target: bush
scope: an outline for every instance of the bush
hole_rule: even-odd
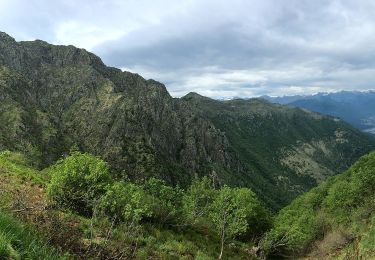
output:
[[[151,196],[152,204],[152,213],[154,220],[162,224],[175,221],[178,219],[181,213],[183,192],[180,188],[168,186],[162,181],[154,178],[150,178],[143,186],[146,193]]]
[[[209,216],[212,223],[221,240],[221,250],[219,260],[222,257],[225,241],[232,239],[248,231],[250,226],[256,223],[250,223],[249,220],[255,220],[258,215],[258,211],[262,209],[260,203],[256,197],[255,193],[246,188],[231,188],[225,185],[218,193],[213,202],[210,208],[210,212]]]
[[[274,222],[274,226],[271,231],[267,233],[261,244],[262,249],[269,254],[293,255],[302,253],[317,239],[323,236],[324,229],[328,224],[326,215],[320,210],[323,198],[324,199],[332,182],[328,182],[322,184],[301,196],[295,200],[288,206],[281,210],[276,217]]]
[[[213,188],[208,178],[204,177],[205,178],[199,179],[193,180],[193,181],[189,188],[185,193],[183,197],[183,211],[184,215],[188,222],[193,224],[205,219],[208,217],[209,210],[212,203],[216,195],[216,191]]]
[[[314,211],[310,207],[305,209],[300,209],[296,210],[290,209],[286,210],[279,215],[276,220],[275,226],[267,235],[262,244],[262,248],[269,253],[279,253],[286,254],[290,253],[297,254],[304,251],[309,246],[312,241],[314,241],[321,230],[319,226],[319,222]]]
[[[145,217],[150,217],[152,212],[151,211],[151,204],[150,197],[146,195],[142,188],[134,184],[122,182],[116,182],[110,187],[102,198],[100,202],[100,207],[104,212],[107,216],[126,222],[130,224],[137,224]]]
[[[60,161],[55,165],[51,169],[52,178],[47,190],[49,197],[53,199],[59,206],[68,208],[82,214],[87,215],[91,214],[94,203],[104,194],[107,187],[112,181],[109,172],[107,164],[102,160],[97,157],[85,153],[73,152],[70,156]]]

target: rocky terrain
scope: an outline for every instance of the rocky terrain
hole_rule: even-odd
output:
[[[107,66],[94,54],[71,46],[54,46],[43,41],[17,42],[5,33],[0,33],[0,120],[5,123],[0,124],[0,150],[8,149],[25,153],[33,164],[40,168],[50,165],[73,150],[79,150],[101,156],[111,167],[119,179],[128,179],[141,182],[151,176],[160,178],[171,184],[185,186],[196,176],[209,176],[219,185],[226,185],[251,187],[261,199],[274,209],[284,206],[299,194],[315,186],[323,180],[345,169],[361,156],[375,147],[374,139],[339,120],[300,109],[277,105],[259,99],[222,101],[216,101],[192,93],[180,99],[172,98],[164,85],[153,80],[147,80],[138,75]]]

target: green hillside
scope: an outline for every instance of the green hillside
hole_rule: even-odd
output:
[[[304,257],[324,259],[370,259],[375,254],[374,223],[375,152],[364,156],[345,172],[329,179],[296,199],[272,218],[250,189],[222,187],[216,189],[214,181],[207,178],[197,179],[186,189],[169,186],[160,180],[151,179],[143,184],[117,181],[106,163],[99,158],[91,155],[75,152],[43,171],[35,170],[21,154],[4,151],[0,155],[0,255],[6,259],[105,259],[216,259],[223,249],[223,259],[261,259],[265,257]]]
[[[172,185],[188,186],[195,177],[209,176],[217,186],[227,185],[240,187],[251,187],[262,200],[275,210],[287,205],[293,198],[351,165],[357,158],[375,148],[374,139],[335,119],[296,109],[292,109],[258,100],[221,102],[203,98],[193,98],[189,95],[181,99],[172,99],[163,84],[152,80],[147,80],[136,74],[105,66],[101,60],[93,54],[73,46],[55,46],[42,41],[18,42],[4,33],[0,33],[0,121],[0,150],[10,150],[24,153],[32,165],[41,169],[54,163],[73,149],[101,156],[109,165],[117,180],[128,180],[143,182],[153,177],[159,178]]]
[[[290,205],[281,210],[275,219],[274,227],[266,235],[262,245],[266,252],[279,256],[300,256],[308,254],[312,257],[318,257],[325,259],[337,257],[339,259],[371,259],[375,254],[375,217],[374,212],[375,188],[375,152],[363,157],[344,173],[332,178],[293,201]]]
[[[223,259],[251,259],[256,256],[252,251],[254,243],[270,224],[270,216],[251,190],[225,187],[215,190],[208,179],[195,180],[193,184],[185,190],[168,186],[162,180],[152,179],[143,185],[126,182],[115,181],[106,163],[97,157],[76,152],[49,168],[42,171],[36,170],[29,166],[22,155],[6,151],[0,154],[0,259],[7,259],[216,259],[220,255],[222,238],[223,240]],[[221,238],[221,227],[224,227],[225,237]]]
[[[296,108],[291,108],[280,105],[275,105],[261,99],[218,101],[206,98],[194,93],[190,93],[182,99],[193,105],[200,115],[213,123],[215,127],[224,133],[228,140],[228,149],[236,160],[231,167],[232,171],[239,173],[236,181],[244,186],[248,186],[258,193],[260,197],[275,208],[285,205],[298,195],[310,189],[327,178],[347,169],[357,158],[359,154],[364,154],[373,149],[373,139],[367,136],[340,120]]]

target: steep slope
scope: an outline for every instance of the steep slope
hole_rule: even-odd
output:
[[[276,201],[278,205],[283,205],[296,196],[315,186],[322,181],[338,172],[346,169],[357,159],[359,154],[365,153],[373,148],[374,142],[369,138],[340,120],[295,108],[272,104],[261,99],[217,101],[200,96],[194,93],[190,93],[182,99],[193,105],[199,114],[212,122],[219,129],[226,134],[233,157],[238,160],[237,168],[231,167],[235,171],[240,172],[240,180],[242,185],[249,186],[260,194],[262,198],[270,203]],[[273,191],[264,196],[262,190]]]
[[[107,67],[95,55],[71,46],[53,46],[41,41],[18,43],[3,33],[0,39],[0,63],[3,67],[3,71],[19,75],[21,82],[18,87],[10,96],[18,102],[13,105],[15,111],[27,111],[28,117],[35,117],[40,131],[29,131],[22,129],[12,138],[12,142],[19,139],[23,132],[29,133],[28,143],[38,139],[38,143],[33,144],[33,149],[39,152],[41,164],[49,164],[74,147],[95,154],[99,154],[112,165],[119,175],[140,179],[150,176],[158,176],[174,183],[186,183],[194,173],[208,171],[204,168],[208,163],[208,158],[225,163],[225,138],[208,122],[196,117],[177,100],[172,99],[162,84],[151,80],[146,80],[138,75]],[[8,88],[3,91],[8,95],[9,84],[5,82]],[[4,148],[14,148],[3,142]],[[34,110],[28,109],[27,106],[33,106]],[[18,97],[27,94],[25,98]],[[18,120],[14,125],[19,126]]]
[[[308,254],[315,259],[373,259],[375,252],[375,218],[373,205],[375,198],[375,152],[361,158],[346,172],[330,179],[292,202],[289,206],[281,210],[275,220],[275,226],[267,235],[262,244],[263,248],[271,254],[289,256],[304,255]]]
[[[162,84],[152,80],[146,80],[138,75],[105,66],[98,57],[84,50],[69,46],[54,46],[42,41],[18,42],[4,33],[0,34],[0,119],[5,123],[0,126],[0,149],[8,149],[26,152],[32,161],[42,167],[50,164],[68,153],[72,148],[99,155],[108,162],[118,177],[139,181],[155,176],[174,184],[186,185],[195,176],[208,175],[220,184],[252,187],[262,199],[275,209],[285,205],[297,195],[314,186],[319,182],[345,168],[361,155],[375,147],[374,140],[335,119],[258,101],[241,101],[219,102],[200,97],[196,99],[189,96],[182,99],[173,99]]]
[[[99,206],[95,215],[82,215],[67,204],[61,205],[51,197],[50,188],[54,186],[56,174],[61,177],[62,171],[55,171],[64,161],[41,171],[35,169],[29,165],[22,154],[5,151],[0,153],[0,259],[59,259],[63,260],[80,259],[84,260],[89,259],[216,259],[219,254],[221,242],[215,228],[210,224],[208,216],[199,215],[200,220],[205,216],[205,222],[198,222],[187,217],[185,209],[187,205],[192,206],[186,198],[191,198],[190,188],[184,191],[179,188],[173,188],[155,180],[144,186],[124,181],[112,183],[111,172],[106,180],[108,189],[95,204]],[[252,259],[251,250],[254,245],[252,239],[269,226],[269,215],[253,196],[248,197],[252,192],[241,189],[230,189],[226,186],[225,190],[242,194],[241,199],[252,213],[241,212],[249,216],[247,232],[240,240],[230,239],[234,242],[225,248],[223,259]],[[65,165],[71,170],[75,168],[77,174],[82,165],[106,165],[102,160],[87,154],[76,153],[74,157],[66,158]],[[126,209],[118,211],[120,217],[114,216],[108,211],[101,209],[104,201],[108,202],[107,192],[126,183],[126,189],[117,190],[113,205],[127,205]],[[125,214],[144,216],[145,203],[156,205],[148,208],[147,215],[142,221],[124,218]],[[219,190],[213,190],[211,185],[198,190],[215,199],[220,195]],[[83,193],[90,188],[81,184],[76,186],[76,190]],[[75,200],[72,191],[69,187],[65,195],[70,201]],[[78,180],[72,174],[68,182],[75,183],[72,179]],[[96,185],[103,180],[96,179],[92,184]],[[86,171],[80,173],[87,177],[90,173]],[[135,201],[142,201],[142,204],[134,204]],[[206,181],[200,180],[200,184],[207,183]]]

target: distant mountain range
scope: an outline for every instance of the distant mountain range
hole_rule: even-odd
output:
[[[270,102],[308,109],[315,112],[340,118],[358,128],[366,132],[375,134],[375,91],[368,91],[364,92],[354,91],[342,91],[335,93],[321,93],[314,95],[301,96],[303,95],[277,97],[263,96],[262,97]]]

